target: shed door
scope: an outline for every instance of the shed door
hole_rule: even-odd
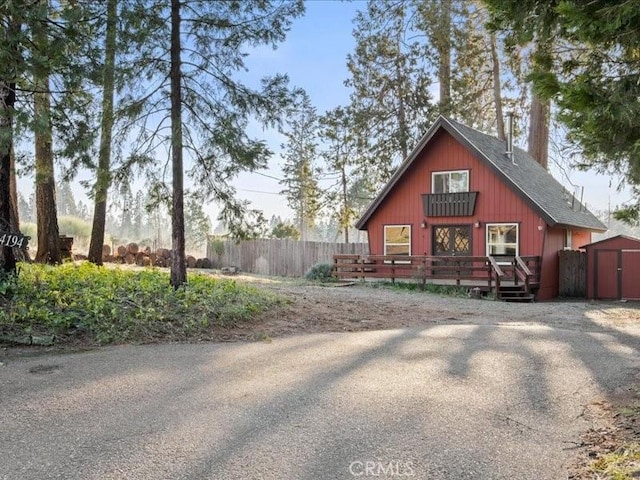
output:
[[[623,250],[621,260],[622,258],[621,293],[623,299],[632,299],[636,300],[640,299],[640,250]]]
[[[619,284],[619,250],[596,250],[595,273],[595,297],[598,299],[620,299]]]

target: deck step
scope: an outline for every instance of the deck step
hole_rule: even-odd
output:
[[[510,302],[529,303],[534,301],[535,297],[533,294],[527,292],[524,285],[503,286],[501,285],[498,292],[497,296],[501,301]]]

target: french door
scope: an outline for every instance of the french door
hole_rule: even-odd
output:
[[[433,226],[432,255],[437,256],[471,256],[472,252],[472,230],[471,225],[452,225],[448,226]]]

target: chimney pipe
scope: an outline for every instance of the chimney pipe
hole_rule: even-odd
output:
[[[506,154],[511,161],[513,165],[516,165],[514,158],[513,151],[513,144],[514,126],[513,121],[514,113],[510,111],[511,112],[507,112],[507,125],[506,148]]]

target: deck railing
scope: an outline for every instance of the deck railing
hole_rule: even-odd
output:
[[[499,289],[501,282],[508,281],[515,283],[524,282],[528,291],[538,282],[539,257],[446,256],[356,255],[341,254],[333,256],[333,275],[341,279],[360,279],[373,278],[394,280],[399,279],[412,279],[421,284],[435,280],[445,280],[460,286],[463,281],[475,283],[479,285],[487,284],[489,290]]]

